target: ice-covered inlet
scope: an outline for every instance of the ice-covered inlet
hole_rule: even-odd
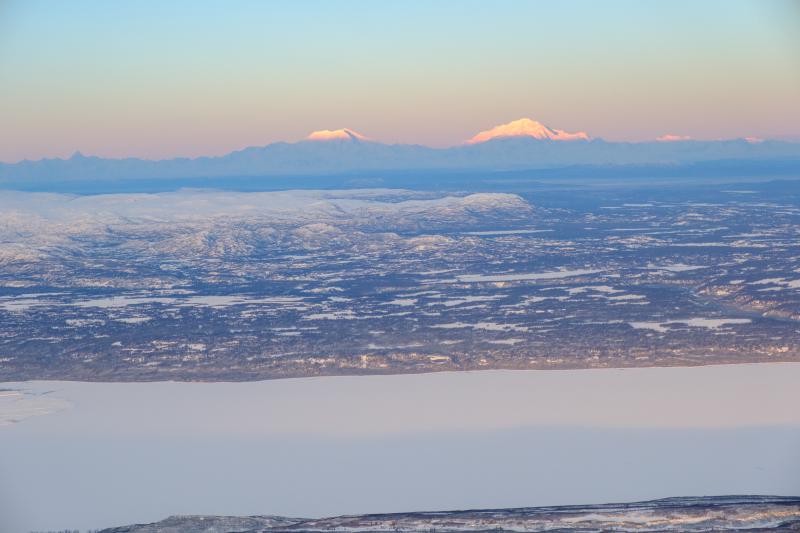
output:
[[[35,391],[14,386],[7,388],[0,388],[0,427],[14,424],[31,417],[44,415],[60,411],[71,406],[69,401],[50,394],[51,391]]]

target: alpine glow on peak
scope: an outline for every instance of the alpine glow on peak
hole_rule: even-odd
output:
[[[314,131],[307,136],[304,140],[317,141],[342,140],[353,140],[364,141],[369,140],[366,136],[347,128],[331,130],[320,130]]]
[[[655,139],[658,142],[676,142],[689,141],[693,140],[691,136],[671,134],[665,134],[660,136]]]
[[[590,140],[590,136],[585,132],[580,132],[570,133],[563,130],[555,129],[550,128],[539,122],[528,118],[523,118],[508,123],[496,126],[488,130],[482,131],[467,141],[467,144],[474,144],[483,142],[498,138],[517,137],[530,137],[542,140],[571,141],[578,140]]]

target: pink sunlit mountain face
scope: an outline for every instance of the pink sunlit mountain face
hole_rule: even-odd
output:
[[[304,140],[313,141],[347,140],[364,141],[370,140],[366,136],[347,128],[331,130],[320,130],[314,131],[307,136]]]
[[[477,134],[467,141],[468,144],[474,144],[488,141],[493,139],[513,137],[528,137],[541,140],[563,141],[590,140],[590,136],[585,132],[581,131],[573,133],[567,132],[563,130],[551,128],[537,121],[527,118],[517,120],[496,126],[488,130],[482,131]]]
[[[693,140],[691,136],[671,134],[665,134],[660,136],[655,139],[658,142],[676,142],[689,141]]]

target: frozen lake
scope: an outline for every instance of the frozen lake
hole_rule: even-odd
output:
[[[800,363],[676,368],[557,371],[495,371],[394,376],[314,378],[242,383],[109,383],[40,382],[0,384],[0,531],[12,533],[37,529],[94,528],[157,520],[172,514],[270,514],[316,516],[350,513],[609,502],[681,495],[740,494],[800,495]]]

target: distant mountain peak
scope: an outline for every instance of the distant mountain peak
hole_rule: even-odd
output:
[[[656,142],[675,142],[688,141],[693,140],[691,136],[671,134],[665,134],[656,138]]]
[[[485,142],[497,138],[520,137],[529,137],[542,140],[569,141],[580,140],[590,140],[589,134],[582,132],[570,133],[563,130],[550,128],[539,122],[528,118],[523,118],[508,123],[499,125],[487,130],[480,132],[466,142],[469,144],[473,144]]]
[[[331,130],[318,130],[311,133],[304,140],[315,141],[345,140],[356,141],[364,141],[369,140],[367,137],[353,130],[347,128]]]

